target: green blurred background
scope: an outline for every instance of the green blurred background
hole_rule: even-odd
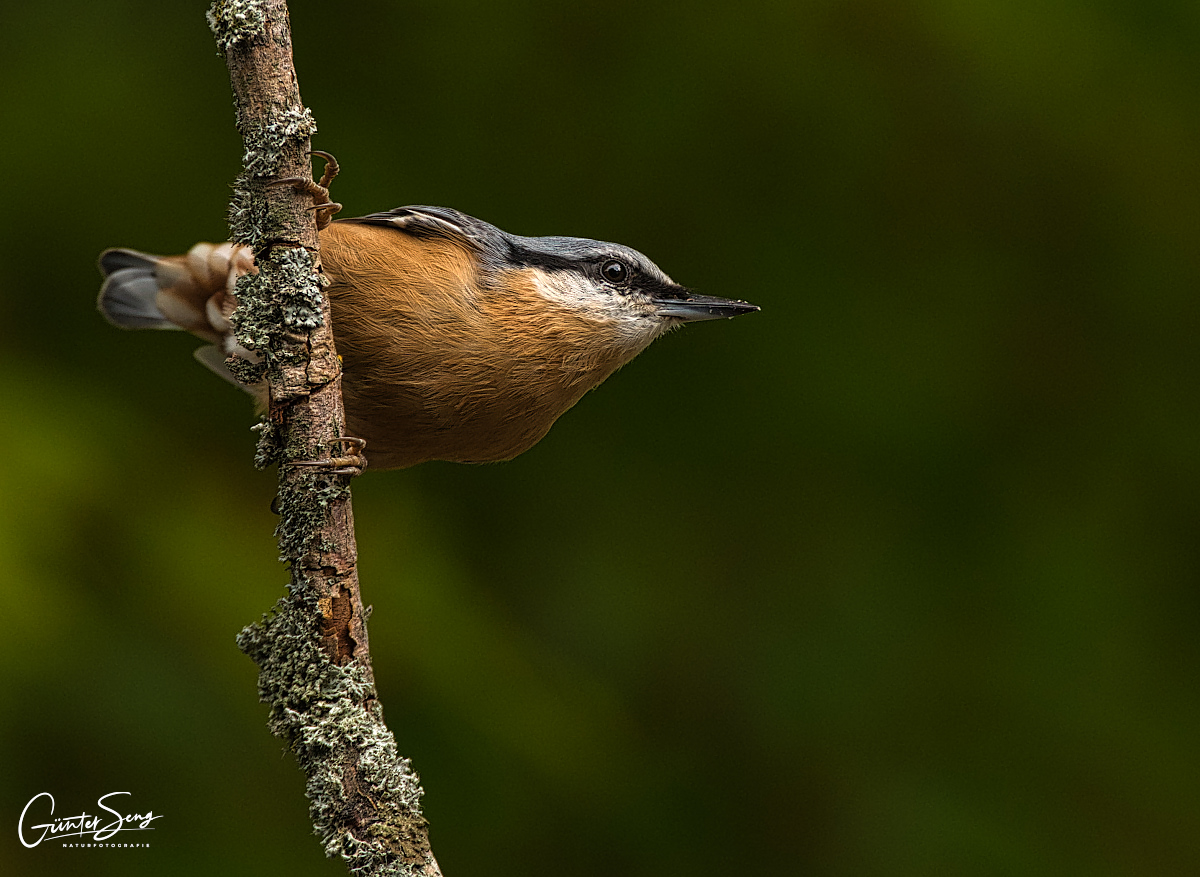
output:
[[[510,464],[368,473],[353,488],[375,667],[391,728],[423,777],[434,848],[446,874],[1189,875],[1200,873],[1200,650],[1197,643],[1200,493],[1200,303],[1200,6],[1168,0],[901,0],[431,4],[294,0],[292,15],[302,93],[321,126],[315,142],[343,163],[335,194],[352,216],[410,203],[449,204],[517,233],[583,235],[631,244],[698,291],[759,302],[762,314],[673,333],[583,401],[532,451]],[[5,874],[343,874],[311,837],[301,774],[265,729],[253,664],[235,649],[234,634],[272,605],[287,579],[271,541],[273,474],[253,472],[250,403],[191,360],[194,340],[175,333],[121,334],[95,314],[96,254],[114,244],[167,253],[225,236],[224,208],[240,157],[227,77],[197,3],[65,1],[0,7],[5,269],[0,276],[0,596],[6,609],[0,645],[0,870]],[[162,815],[149,850],[22,849],[13,829],[26,800],[51,791],[65,816],[113,790]]]

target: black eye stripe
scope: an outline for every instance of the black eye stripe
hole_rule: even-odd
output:
[[[676,284],[662,276],[660,271],[651,264],[649,268],[642,265],[635,256],[625,257],[604,252],[611,245],[579,239],[537,239],[508,236],[507,253],[498,255],[490,264],[493,268],[501,270],[512,267],[534,268],[542,271],[575,273],[584,275],[592,282],[599,281],[617,287],[615,291],[625,294],[636,292],[652,297],[683,298],[691,294],[689,290]],[[603,268],[611,263],[618,263],[626,273],[621,281],[615,282],[605,275]],[[556,246],[553,250],[543,242],[551,240],[565,240],[575,244],[587,244],[589,252],[584,252],[582,247],[568,248]],[[530,246],[529,242],[539,243],[537,248]]]

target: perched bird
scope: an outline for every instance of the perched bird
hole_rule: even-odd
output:
[[[697,295],[677,284],[645,256],[625,246],[581,238],[516,236],[450,208],[412,206],[326,224],[320,233],[320,258],[328,280],[336,345],[343,362],[343,391],[348,433],[365,440],[365,455],[372,468],[401,468],[432,460],[483,462],[511,459],[540,441],[560,415],[659,336],[682,323],[736,316],[760,309],[746,302]],[[185,255],[160,257],[125,249],[110,249],[99,257],[104,280],[98,307],[111,323],[124,328],[182,328],[213,344],[196,352],[201,362],[230,378],[225,359],[232,354],[256,358],[235,342],[230,321],[236,277],[256,270],[251,252],[242,246],[200,243]]]

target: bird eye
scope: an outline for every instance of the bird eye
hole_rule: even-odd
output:
[[[608,260],[601,265],[600,272],[605,281],[616,284],[622,283],[628,278],[628,269],[622,262],[615,260]]]

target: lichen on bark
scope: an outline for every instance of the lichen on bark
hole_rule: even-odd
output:
[[[420,807],[422,788],[409,760],[400,756],[377,699],[357,570],[357,558],[348,477],[319,467],[295,465],[328,459],[331,443],[344,434],[344,415],[340,393],[340,368],[319,259],[319,241],[310,197],[288,180],[310,174],[308,155],[315,123],[301,102],[293,65],[286,4],[281,0],[219,0],[209,11],[209,22],[229,68],[245,150],[243,171],[235,185],[229,220],[234,241],[253,247],[258,272],[241,277],[235,289],[239,303],[232,318],[239,343],[259,356],[262,362],[236,364],[239,378],[268,382],[269,409],[258,430],[255,466],[279,465],[279,488],[274,507],[280,516],[276,534],[291,576],[287,591],[269,614],[240,632],[237,645],[259,665],[259,695],[270,706],[269,727],[289,744],[306,776],[311,818],[327,854],[344,857],[353,874],[440,877]]]

